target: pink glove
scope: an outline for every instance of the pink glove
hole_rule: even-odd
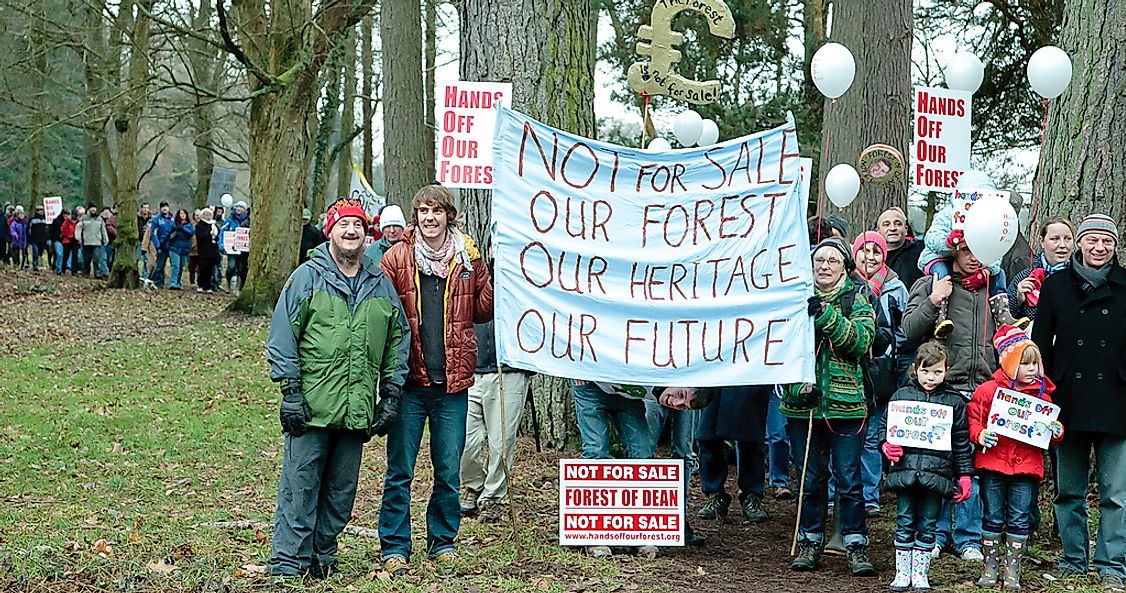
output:
[[[881,448],[886,458],[893,464],[899,461],[903,455],[903,451],[901,446],[885,442]]]
[[[960,476],[958,480],[958,491],[953,500],[956,503],[960,503],[964,502],[970,498],[972,493],[972,478],[969,476]]]

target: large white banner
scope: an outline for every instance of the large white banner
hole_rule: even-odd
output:
[[[800,178],[796,132],[792,121],[775,129],[703,148],[655,153],[598,142],[555,130],[508,109],[499,111],[494,146],[495,175],[493,213],[497,251],[495,319],[500,362],[561,377],[630,384],[708,386],[812,382],[814,365],[813,331],[806,300],[812,293],[812,274]]]

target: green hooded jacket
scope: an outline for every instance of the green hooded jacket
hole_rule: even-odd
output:
[[[271,378],[276,382],[298,380],[311,410],[310,427],[368,430],[373,423],[377,397],[398,397],[407,376],[410,330],[397,293],[390,281],[370,258],[363,257],[353,291],[329,252],[329,244],[325,243],[312,250],[312,257],[293,272],[282,290],[271,321],[267,345],[267,357],[271,367]]]

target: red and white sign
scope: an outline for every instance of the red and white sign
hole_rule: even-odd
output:
[[[953,219],[952,230],[964,230],[965,226],[966,216],[971,206],[980,199],[998,197],[1006,201],[1009,199],[1008,193],[995,190],[969,190],[967,191],[955,190],[952,200],[953,210]]]
[[[235,230],[234,243],[234,249],[242,254],[250,251],[250,227],[239,227]]]
[[[63,201],[61,197],[57,196],[53,197],[45,197],[43,201],[46,219],[49,223],[61,214],[63,206]]]
[[[970,169],[971,93],[938,88],[916,87],[914,97],[914,116],[913,127],[914,139],[911,150],[911,175],[914,189],[924,192],[929,191],[950,192],[954,190],[961,174]]]
[[[455,188],[491,188],[493,183],[492,158],[492,146],[496,123],[496,106],[510,107],[512,90],[511,83],[473,82],[460,81],[442,85],[437,93],[436,124],[438,128],[436,164],[437,179],[444,186]]]
[[[684,546],[684,460],[596,460],[564,459],[560,461],[559,526],[560,546]]]

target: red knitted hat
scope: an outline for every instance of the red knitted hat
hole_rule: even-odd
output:
[[[324,231],[325,236],[329,237],[333,226],[341,219],[347,217],[359,217],[363,223],[364,232],[366,233],[370,222],[361,202],[357,200],[343,198],[338,200],[328,208]]]
[[[1003,325],[998,330],[993,339],[993,343],[996,348],[1001,367],[1007,377],[1014,380],[1025,350],[1036,347],[1024,331],[1012,325]]]

